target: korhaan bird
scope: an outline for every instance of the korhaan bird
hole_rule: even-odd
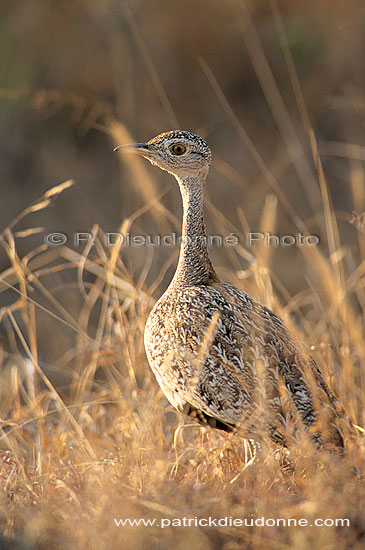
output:
[[[152,309],[145,326],[145,348],[150,366],[164,394],[174,407],[199,422],[228,432],[240,430],[245,438],[274,443],[277,448],[287,448],[301,433],[318,448],[340,449],[344,447],[343,426],[348,424],[344,410],[305,347],[297,342],[279,317],[268,308],[231,284],[221,282],[212,265],[207,248],[207,239],[203,208],[203,193],[211,161],[211,151],[205,140],[187,131],[175,130],[161,134],[147,142],[117,147],[116,150],[136,153],[175,177],[179,185],[183,203],[182,241],[176,272],[168,288]]]

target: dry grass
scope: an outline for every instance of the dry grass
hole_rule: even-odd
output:
[[[166,273],[176,259],[176,251],[169,258],[160,250],[131,250],[143,266],[135,271],[123,246],[105,247],[103,231],[97,226],[91,228],[96,243],[76,252],[71,246],[30,248],[26,255],[19,252],[27,238],[42,232],[40,213],[61,193],[72,193],[70,181],[51,189],[0,232],[1,250],[6,254],[6,268],[0,275],[1,323],[0,358],[0,499],[1,549],[34,550],[104,549],[130,547],[137,549],[237,549],[360,550],[364,546],[365,526],[362,510],[365,494],[363,479],[364,458],[361,439],[343,459],[312,451],[304,441],[293,452],[293,469],[282,468],[274,455],[247,467],[242,438],[189,424],[167,405],[148,366],[143,347],[144,323],[155,299],[166,282]],[[351,176],[341,182],[342,190],[353,206],[353,212],[335,212],[276,0],[270,2],[301,126],[293,124],[263,51],[251,15],[244,2],[228,2],[283,143],[283,151],[271,162],[265,161],[232,108],[210,65],[201,58],[200,66],[210,86],[211,102],[217,100],[217,121],[223,114],[236,133],[235,141],[250,154],[264,182],[267,198],[260,207],[260,223],[250,229],[251,217],[239,207],[236,225],[208,193],[206,204],[213,233],[225,235],[235,232],[240,244],[214,252],[218,272],[227,280],[249,292],[275,310],[309,348],[357,426],[364,426],[365,374],[365,260],[363,147],[355,143],[327,142],[317,144],[321,154],[348,158]],[[78,120],[80,132],[91,127],[106,133],[113,145],[133,140],[107,101],[86,100],[77,92],[2,90],[1,96],[31,102],[33,110],[45,117],[67,105]],[[309,233],[314,226],[321,235],[320,246],[298,247],[307,284],[292,296],[273,267],[283,262],[282,250],[262,245],[247,249],[244,236],[251,230],[275,232],[280,216],[286,216],[293,232]],[[349,518],[350,526],[306,527],[261,526],[233,527],[116,527],[114,519],[186,518],[305,518],[311,526],[316,518]],[[147,211],[161,235],[179,229],[179,221],[167,206],[150,170],[136,158],[127,165],[144,206],[122,222],[120,233],[127,234]],[[165,115],[156,119],[176,125],[176,115],[132,13],[124,3],[120,5]],[[310,216],[303,216],[299,197],[295,209],[278,182],[291,165],[311,208]],[[216,153],[212,173],[222,175],[245,192],[242,176]],[[119,52],[119,32],[114,26],[114,11],[105,12],[103,22],[110,25],[111,52]],[[115,96],[130,108],[128,80],[121,81]],[[344,222],[351,233],[351,242],[343,237],[338,224]],[[318,71],[311,88],[317,90]],[[302,275],[293,263],[288,268]]]
[[[360,510],[365,491],[361,482],[362,461],[360,443],[342,460],[325,454],[316,456],[304,445],[293,452],[294,470],[285,471],[271,455],[263,462],[245,467],[243,439],[190,425],[182,426],[182,418],[167,406],[146,363],[143,347],[143,326],[154,298],[145,283],[146,272],[136,287],[121,259],[120,247],[104,247],[102,230],[94,228],[96,246],[79,254],[66,247],[46,250],[45,246],[20,259],[15,242],[38,229],[17,233],[16,224],[20,218],[33,216],[72,184],[68,182],[47,192],[0,234],[11,266],[0,278],[2,292],[12,289],[13,302],[1,311],[1,320],[6,329],[9,353],[2,352],[1,413],[1,517],[4,548],[116,548],[126,539],[136,548],[290,548],[362,548],[364,531]],[[244,275],[246,288],[275,308],[291,326],[297,318],[318,361],[327,366],[327,376],[358,425],[363,425],[363,377],[365,357],[363,335],[364,260],[348,269],[347,256],[338,243],[329,258],[315,247],[302,247],[312,278],[322,282],[286,302],[277,298],[278,286],[271,275],[269,250],[261,246],[255,258],[246,251],[251,261],[246,272],[231,271],[231,280],[239,286]],[[221,527],[201,528],[115,527],[114,518],[180,518],[184,517],[305,518],[311,523],[317,518],[349,518],[351,527]],[[57,364],[70,383],[56,388],[41,368],[37,343],[37,318],[48,314],[57,340],[57,324],[66,325],[73,335],[73,343]],[[46,285],[50,275],[72,269],[80,298],[79,314],[71,316],[56,296],[58,290]],[[272,197],[263,207],[261,228],[274,230],[277,203]],[[137,215],[123,223],[120,231],[126,233]],[[330,210],[329,229],[335,230],[335,218]],[[37,291],[49,302],[45,307],[37,297]],[[218,223],[230,229],[222,213]],[[90,321],[96,311],[97,323],[94,331]],[[359,247],[365,238],[359,227]],[[240,255],[245,252],[239,245],[234,253]]]

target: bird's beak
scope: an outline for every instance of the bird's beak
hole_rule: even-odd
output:
[[[115,151],[119,151],[129,153],[134,153],[147,157],[151,154],[151,152],[148,147],[148,143],[138,143],[136,144],[130,144],[117,146],[114,150]]]

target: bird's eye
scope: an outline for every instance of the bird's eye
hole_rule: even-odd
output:
[[[185,153],[186,151],[186,147],[184,144],[180,143],[175,143],[170,146],[170,151],[175,155],[181,155]]]

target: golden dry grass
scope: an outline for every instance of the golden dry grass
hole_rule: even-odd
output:
[[[104,247],[102,230],[94,228],[96,245],[79,254],[67,247],[46,250],[45,245],[23,259],[18,256],[15,242],[33,232],[31,224],[27,232],[16,233],[17,219],[0,234],[11,267],[1,275],[1,292],[12,289],[14,301],[0,312],[12,353],[1,352],[1,517],[4,548],[123,548],[126,540],[134,548],[327,548],[362,548],[364,532],[361,504],[365,497],[361,471],[363,458],[360,441],[343,460],[324,453],[317,455],[305,444],[293,451],[294,469],[283,470],[274,456],[245,467],[243,441],[237,435],[230,436],[192,425],[182,425],[183,418],[167,406],[147,365],[143,347],[143,326],[154,299],[145,283],[146,272],[136,287],[121,259],[119,247]],[[256,257],[245,251],[251,262],[246,272],[231,270],[230,279],[239,286],[245,277],[245,288],[275,308],[295,330],[294,318],[301,323],[303,337],[321,365],[326,367],[326,375],[359,426],[363,425],[363,376],[365,359],[363,333],[364,259],[349,268],[340,244],[336,240],[330,257],[315,247],[302,247],[309,273],[319,284],[290,299],[278,298],[280,288],[271,275],[270,260],[275,251],[259,246]],[[114,519],[166,518],[171,520],[185,518],[306,518],[311,525],[316,518],[350,519],[350,526],[324,527],[166,527],[116,527]],[[57,340],[57,324],[66,324],[72,334],[73,345],[64,353],[57,366],[68,374],[69,384],[55,387],[38,361],[37,317],[49,314]],[[71,316],[57,298],[57,291],[44,283],[49,275],[71,269],[80,298],[78,315]],[[73,183],[67,181],[46,193],[20,216],[33,216]],[[276,201],[270,197],[263,207],[261,225],[264,230],[273,230],[276,213]],[[324,207],[330,233],[335,233],[336,223],[333,211]],[[90,328],[90,319],[95,311],[98,319],[95,332]],[[122,223],[121,233],[130,229],[134,217]],[[35,296],[37,290],[49,301],[46,307]],[[364,233],[358,226],[359,248],[363,247]],[[233,254],[243,255],[244,247],[236,246]],[[221,213],[219,226],[230,226]],[[124,130],[114,122],[113,130]]]

